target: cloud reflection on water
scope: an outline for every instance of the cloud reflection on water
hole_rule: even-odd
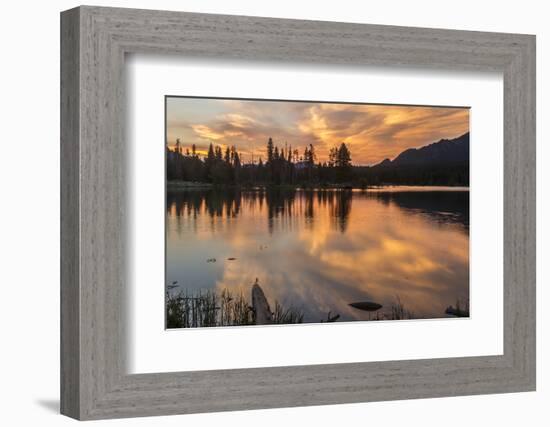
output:
[[[342,320],[368,320],[368,313],[349,307],[348,303],[368,300],[381,303],[386,311],[397,296],[416,317],[444,317],[444,309],[458,300],[467,300],[469,293],[469,193],[465,191],[380,192],[336,191],[230,191],[196,190],[190,191],[169,191],[167,197],[167,281],[178,280],[183,289],[228,288],[248,296],[251,286],[257,277],[269,301],[304,309],[306,322],[316,322],[326,318],[328,312],[339,313]],[[216,263],[205,263],[208,258],[216,258]]]

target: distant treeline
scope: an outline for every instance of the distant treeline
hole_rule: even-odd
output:
[[[167,181],[184,181],[210,183],[217,185],[240,185],[247,186],[268,185],[326,186],[335,185],[361,187],[365,188],[371,185],[396,184],[417,185],[468,185],[468,162],[440,165],[435,164],[407,166],[398,166],[382,163],[375,166],[352,166],[352,155],[345,142],[330,149],[328,161],[318,162],[315,150],[311,144],[301,153],[291,147],[283,148],[274,145],[272,138],[269,138],[266,148],[267,158],[264,163],[262,158],[253,163],[243,163],[240,155],[236,147],[228,147],[224,150],[219,146],[210,145],[206,156],[199,156],[194,145],[189,149],[183,150],[178,140],[173,150],[167,148]]]

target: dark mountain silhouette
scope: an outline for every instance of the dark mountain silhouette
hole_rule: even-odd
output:
[[[382,161],[382,162],[377,165],[374,166],[390,166],[392,165],[392,161],[388,158],[387,158]]]
[[[418,148],[414,148],[408,149],[399,154],[393,161],[387,159],[372,167],[405,167],[434,165],[441,166],[445,164],[451,164],[468,163],[469,159],[469,132],[459,137],[451,140],[443,139],[437,142]]]
[[[370,167],[358,166],[354,167],[354,176],[356,181],[361,182],[365,185],[391,184],[402,185],[428,185],[469,186],[469,132],[454,139],[443,139],[437,142],[418,148],[413,148],[405,150],[392,160],[386,159],[376,165]]]

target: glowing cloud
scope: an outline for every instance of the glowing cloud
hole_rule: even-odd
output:
[[[399,106],[393,105],[320,103],[304,102],[230,100],[172,97],[167,99],[167,130],[168,144],[173,145],[178,137],[184,146],[195,144],[204,152],[210,143],[226,146],[235,145],[242,154],[245,162],[252,158],[265,157],[265,144],[270,137],[281,147],[292,147],[302,153],[310,143],[315,147],[318,162],[327,160],[330,148],[343,142],[350,146],[353,164],[375,164],[387,158],[392,159],[407,148],[420,147],[445,138],[454,138],[469,131],[469,109],[461,107]]]

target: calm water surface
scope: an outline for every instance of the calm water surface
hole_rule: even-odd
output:
[[[248,296],[256,277],[271,304],[276,300],[284,305],[303,309],[305,322],[317,322],[327,318],[327,312],[340,314],[340,320],[367,320],[370,314],[353,308],[348,303],[371,300],[383,305],[381,312],[387,311],[398,297],[415,318],[445,318],[444,309],[458,300],[467,302],[469,294],[469,191],[463,189],[392,187],[381,190],[358,191],[344,190],[269,190],[169,190],[167,194],[167,248],[166,283],[179,282],[170,292],[230,289]]]

